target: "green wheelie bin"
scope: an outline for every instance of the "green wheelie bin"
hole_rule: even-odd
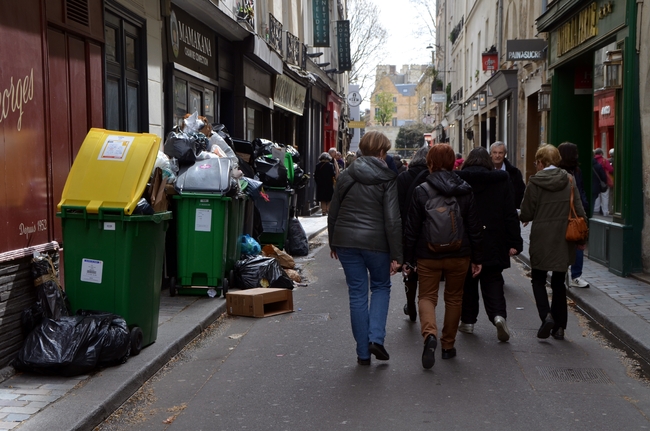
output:
[[[142,348],[154,342],[157,337],[165,235],[172,213],[167,211],[151,215],[132,215],[141,197],[152,172],[161,139],[155,135],[91,129],[84,141],[69,173],[58,208],[57,216],[61,218],[63,234],[64,285],[73,313],[80,309],[102,311],[117,314],[125,319],[131,331],[131,355],[137,355]]]

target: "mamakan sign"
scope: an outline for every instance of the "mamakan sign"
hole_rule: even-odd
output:
[[[217,50],[215,33],[206,26],[185,12],[181,9],[172,6],[168,27],[168,36],[169,58],[174,62],[178,63],[206,76],[213,79],[217,78],[216,54]]]

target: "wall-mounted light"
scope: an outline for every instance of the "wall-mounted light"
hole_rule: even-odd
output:
[[[622,88],[622,51],[619,49],[616,50],[607,51],[605,55],[607,59],[603,62],[604,72],[604,88]]]
[[[478,111],[478,100],[479,99],[475,98],[471,100],[471,111]]]
[[[481,107],[485,107],[487,104],[487,94],[484,92],[480,93],[479,92],[478,101],[478,105]]]
[[[550,84],[543,84],[538,94],[538,111],[551,111],[551,88],[552,88]]]
[[[470,130],[466,130],[466,136],[468,140],[473,140],[474,136],[474,134],[473,130],[469,129]]]

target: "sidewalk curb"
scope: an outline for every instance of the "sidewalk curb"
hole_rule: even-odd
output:
[[[316,236],[318,235],[327,229],[327,226],[320,228],[320,229],[309,234],[307,240],[308,238],[308,241],[312,239]]]
[[[168,323],[161,325],[156,342],[143,350],[140,355],[130,359],[126,364],[103,370],[84,381],[59,400],[20,425],[20,430],[52,430],[55,423],[57,429],[76,430],[89,430],[98,425],[117,409],[172,358],[204,330],[226,312],[226,300],[220,298],[221,303],[215,307],[214,301],[205,301],[200,304],[191,306],[189,311],[181,312]],[[87,408],[91,405],[95,406],[91,411]]]
[[[616,301],[600,290],[592,282],[592,287],[585,289],[573,288],[567,289],[567,296],[572,299],[579,308],[590,318],[608,331],[630,349],[646,360],[650,359],[650,334],[648,322]],[[520,254],[514,257],[530,269],[530,261],[528,257]]]

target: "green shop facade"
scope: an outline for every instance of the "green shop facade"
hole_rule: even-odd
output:
[[[590,203],[590,223],[589,258],[608,267],[611,272],[623,276],[642,270],[641,236],[643,225],[643,211],[642,148],[638,89],[639,85],[637,38],[637,4],[635,0],[600,0],[596,1],[558,0],[548,4],[546,11],[537,19],[538,31],[548,33],[548,81],[551,85],[551,101],[547,119],[547,142],[556,146],[565,141],[573,142],[578,146],[585,187]],[[602,148],[606,156],[614,149],[613,165],[614,169],[613,186],[610,190],[609,216],[604,216],[593,211],[594,201],[592,194],[592,159],[595,148]]]

